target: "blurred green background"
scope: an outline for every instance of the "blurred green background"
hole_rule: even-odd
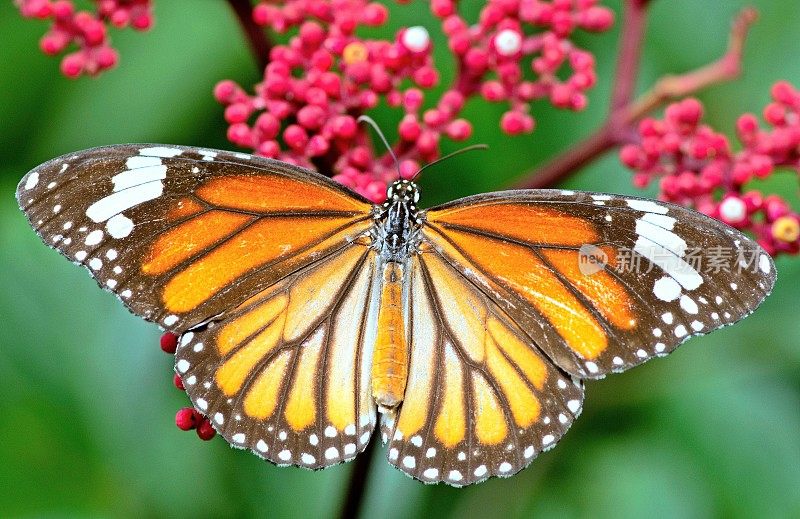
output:
[[[113,40],[121,55],[120,67],[95,79],[65,80],[58,71],[58,60],[43,56],[36,47],[46,24],[21,19],[10,1],[0,2],[0,33],[4,37],[0,65],[0,496],[0,516],[329,516],[339,512],[352,464],[314,473],[296,468],[277,468],[247,453],[230,449],[220,437],[206,444],[174,427],[173,413],[188,400],[171,385],[171,359],[158,349],[159,330],[128,313],[81,270],[41,244],[16,206],[13,194],[18,179],[33,166],[66,152],[109,143],[162,142],[228,148],[221,110],[210,95],[215,82],[228,77],[250,86],[259,76],[232,13],[222,0],[156,0],[157,26],[151,32],[113,31]],[[759,311],[740,324],[691,341],[672,356],[588,385],[584,413],[557,447],[515,477],[461,489],[425,486],[390,468],[376,449],[362,510],[364,517],[476,516],[539,517],[800,517],[800,329],[797,316],[800,258],[781,257],[776,290]],[[724,51],[730,20],[743,5],[755,5],[762,13],[746,49],[742,79],[701,92],[709,123],[730,135],[739,113],[760,110],[768,101],[770,84],[784,78],[800,87],[800,13],[796,0],[710,1],[654,1],[644,48],[640,91],[664,74],[684,71],[711,61]],[[459,157],[421,179],[428,204],[507,186],[512,179],[590,133],[605,115],[618,35],[617,29],[602,35],[580,35],[578,42],[596,53],[600,81],[585,112],[576,115],[536,104],[537,132],[528,136],[507,139],[496,128],[503,107],[472,101],[465,116],[480,123],[471,141],[490,144],[488,155]],[[567,181],[571,188],[635,194],[627,173],[612,153]],[[402,23],[437,26],[420,0],[405,6],[394,6],[386,36]],[[768,186],[795,202],[798,198],[797,174],[785,171],[771,180]],[[390,134],[399,114],[376,109],[375,117]],[[438,53],[445,81],[452,75],[446,53]],[[606,2],[620,15],[620,0]],[[479,2],[465,2],[475,12]]]

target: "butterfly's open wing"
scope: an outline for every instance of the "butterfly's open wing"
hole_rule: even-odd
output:
[[[354,246],[301,269],[239,305],[223,319],[186,333],[182,336],[176,354],[176,368],[194,405],[208,416],[215,428],[235,447],[250,449],[260,456],[280,465],[297,465],[313,469],[322,468],[351,459],[365,448],[374,429],[376,408],[371,396],[369,379],[375,332],[367,322],[373,294],[374,251],[365,246]]]
[[[76,262],[86,266],[101,286],[113,291],[132,312],[178,333],[220,315],[320,257],[345,248],[370,229],[372,204],[321,175],[277,161],[236,153],[163,145],[121,145],[91,149],[54,159],[29,172],[18,185],[17,198],[28,219],[45,242]]]
[[[500,306],[438,253],[423,249],[423,253],[413,257],[409,291],[411,353],[408,385],[400,409],[381,425],[389,441],[388,460],[402,471],[425,482],[443,482],[458,486],[470,484],[494,476],[510,476],[525,467],[539,453],[554,446],[580,412],[583,396],[583,385],[552,363]]]
[[[494,193],[466,198],[427,211],[422,242],[495,301],[523,331],[534,345],[562,369],[579,378],[599,378],[612,371],[620,371],[670,352],[686,339],[735,322],[754,311],[772,289],[777,275],[771,257],[743,234],[711,218],[676,205],[642,199],[590,193],[529,190]]]
[[[87,268],[102,286],[113,291],[135,313],[181,335],[175,363],[194,406],[207,414],[217,430],[234,446],[248,448],[273,462],[320,468],[351,458],[365,446],[375,423],[375,406],[370,402],[368,378],[373,339],[364,333],[372,290],[374,258],[365,235],[372,224],[372,204],[318,174],[277,161],[242,154],[163,145],[126,145],[92,149],[56,159],[33,170],[21,181],[17,194],[21,206],[44,241]]]

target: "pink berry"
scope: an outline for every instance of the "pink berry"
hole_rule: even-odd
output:
[[[308,136],[305,130],[300,126],[296,124],[291,124],[284,130],[283,135],[284,142],[291,148],[296,150],[300,150],[305,147],[308,142]]]
[[[470,123],[464,119],[458,119],[448,124],[446,131],[447,136],[452,139],[458,141],[462,141],[468,139],[471,135],[472,131],[472,127]]]
[[[62,73],[69,78],[77,78],[82,72],[86,63],[85,58],[79,53],[74,53],[66,56],[62,59],[61,66]]]
[[[341,116],[338,116],[333,120],[332,129],[335,135],[340,138],[350,139],[354,137],[357,131],[357,124],[354,118],[350,116],[345,115]]]
[[[175,419],[176,426],[182,430],[187,431],[196,428],[197,424],[195,418],[195,410],[189,407],[181,408],[176,414]]]

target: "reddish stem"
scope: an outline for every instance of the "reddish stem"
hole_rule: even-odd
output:
[[[749,29],[757,17],[757,12],[751,8],[743,9],[734,20],[726,53],[717,61],[681,75],[666,76],[657,81],[653,88],[635,100],[631,100],[634,90],[640,62],[640,50],[644,33],[648,0],[628,0],[626,4],[617,67],[609,112],[606,120],[595,133],[524,177],[515,186],[523,188],[540,188],[549,187],[575,173],[582,167],[594,161],[607,151],[630,141],[637,122],[646,115],[670,100],[689,95],[711,85],[734,79],[740,75],[743,49]]]
[[[265,33],[262,27],[258,26],[252,18],[252,12],[253,8],[250,0],[227,0],[236,15],[239,23],[257,62],[260,73],[264,70],[269,61],[270,52],[272,48],[272,43]]]

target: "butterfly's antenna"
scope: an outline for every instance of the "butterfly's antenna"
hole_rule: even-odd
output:
[[[391,156],[392,156],[398,176],[398,180],[401,178],[399,164],[399,162],[392,148],[389,144],[386,138],[377,123],[370,117],[366,115],[362,115],[357,118],[357,122],[365,122],[369,124],[375,131],[380,138],[383,143]]]
[[[411,179],[412,181],[418,177],[421,172],[430,167],[450,158],[465,152],[476,150],[487,150],[489,145],[483,144],[474,144],[466,147],[455,151],[448,154],[432,162],[427,164],[422,167],[413,175]]]

